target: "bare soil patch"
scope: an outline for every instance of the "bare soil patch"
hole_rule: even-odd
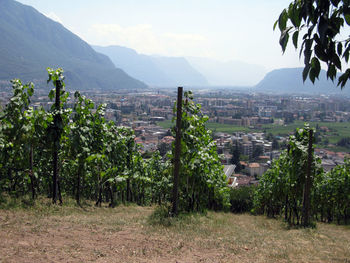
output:
[[[88,207],[84,209],[73,207],[53,207],[46,209],[41,206],[30,209],[20,209],[0,210],[0,262],[100,262],[350,262],[350,231],[349,227],[322,224],[319,223],[317,229],[298,229],[288,230],[281,221],[258,216],[245,215],[236,215],[229,213],[218,213],[210,212],[206,215],[194,215],[178,221],[169,227],[149,224],[148,218],[154,209],[150,207],[122,206],[113,209]]]

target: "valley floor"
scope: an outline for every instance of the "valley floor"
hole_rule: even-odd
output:
[[[262,216],[254,216],[246,214],[238,215],[227,213],[219,213],[209,212],[205,215],[188,216],[180,220],[174,221],[171,226],[151,225],[148,218],[154,209],[150,207],[122,206],[113,209],[109,208],[96,208],[90,205],[83,209],[73,206],[50,206],[48,200],[45,205],[35,206],[27,209],[19,208],[0,210],[0,262],[103,262],[350,262],[350,228],[348,227],[318,223],[316,229],[294,229],[288,230],[280,220],[268,219]]]

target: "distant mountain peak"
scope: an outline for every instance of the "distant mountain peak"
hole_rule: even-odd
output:
[[[156,55],[152,55],[150,56],[138,53],[134,50],[126,47],[118,46],[109,46],[105,47],[97,46],[92,46],[95,50],[110,57],[116,67],[120,67],[130,75],[145,82],[146,83],[153,86],[161,86],[165,87],[170,86],[206,86],[208,83],[204,76],[192,67],[184,57],[168,57]]]
[[[90,45],[64,27],[63,25],[52,20],[31,7],[12,0],[0,0],[0,69],[0,80],[8,80],[14,78],[21,78],[26,81],[36,79],[43,87],[47,77],[45,69],[48,67],[62,67],[66,73],[66,82],[68,87],[82,89],[102,89],[143,88],[147,87],[143,83],[130,77],[121,70],[116,68],[108,57],[98,53],[91,48]]]
[[[256,85],[254,89],[257,91],[265,92],[284,93],[293,93],[316,94],[350,94],[350,84],[346,85],[342,91],[336,84],[338,83],[332,81],[326,77],[326,71],[321,70],[320,75],[318,80],[317,78],[314,84],[308,79],[304,83],[302,79],[302,74],[303,68],[283,68],[279,69],[276,69],[266,74],[263,80]]]

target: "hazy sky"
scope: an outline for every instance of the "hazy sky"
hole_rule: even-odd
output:
[[[298,59],[298,54],[291,45],[283,56],[278,41],[280,32],[272,30],[273,24],[278,17],[283,8],[287,7],[291,0],[250,0],[246,1],[228,0],[91,0],[19,0],[19,2],[30,5],[42,13],[61,23],[90,44],[101,45],[119,45],[129,47],[145,54],[156,54],[170,56],[195,56],[215,58],[223,61],[232,60],[237,60],[264,66],[268,70],[284,67],[294,67],[303,65]]]

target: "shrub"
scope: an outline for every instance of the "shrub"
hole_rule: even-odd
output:
[[[245,187],[233,188],[230,191],[230,199],[231,209],[230,207],[231,212],[236,213],[240,213],[247,212],[251,210],[253,206],[253,199],[255,188],[254,186],[243,186]]]

